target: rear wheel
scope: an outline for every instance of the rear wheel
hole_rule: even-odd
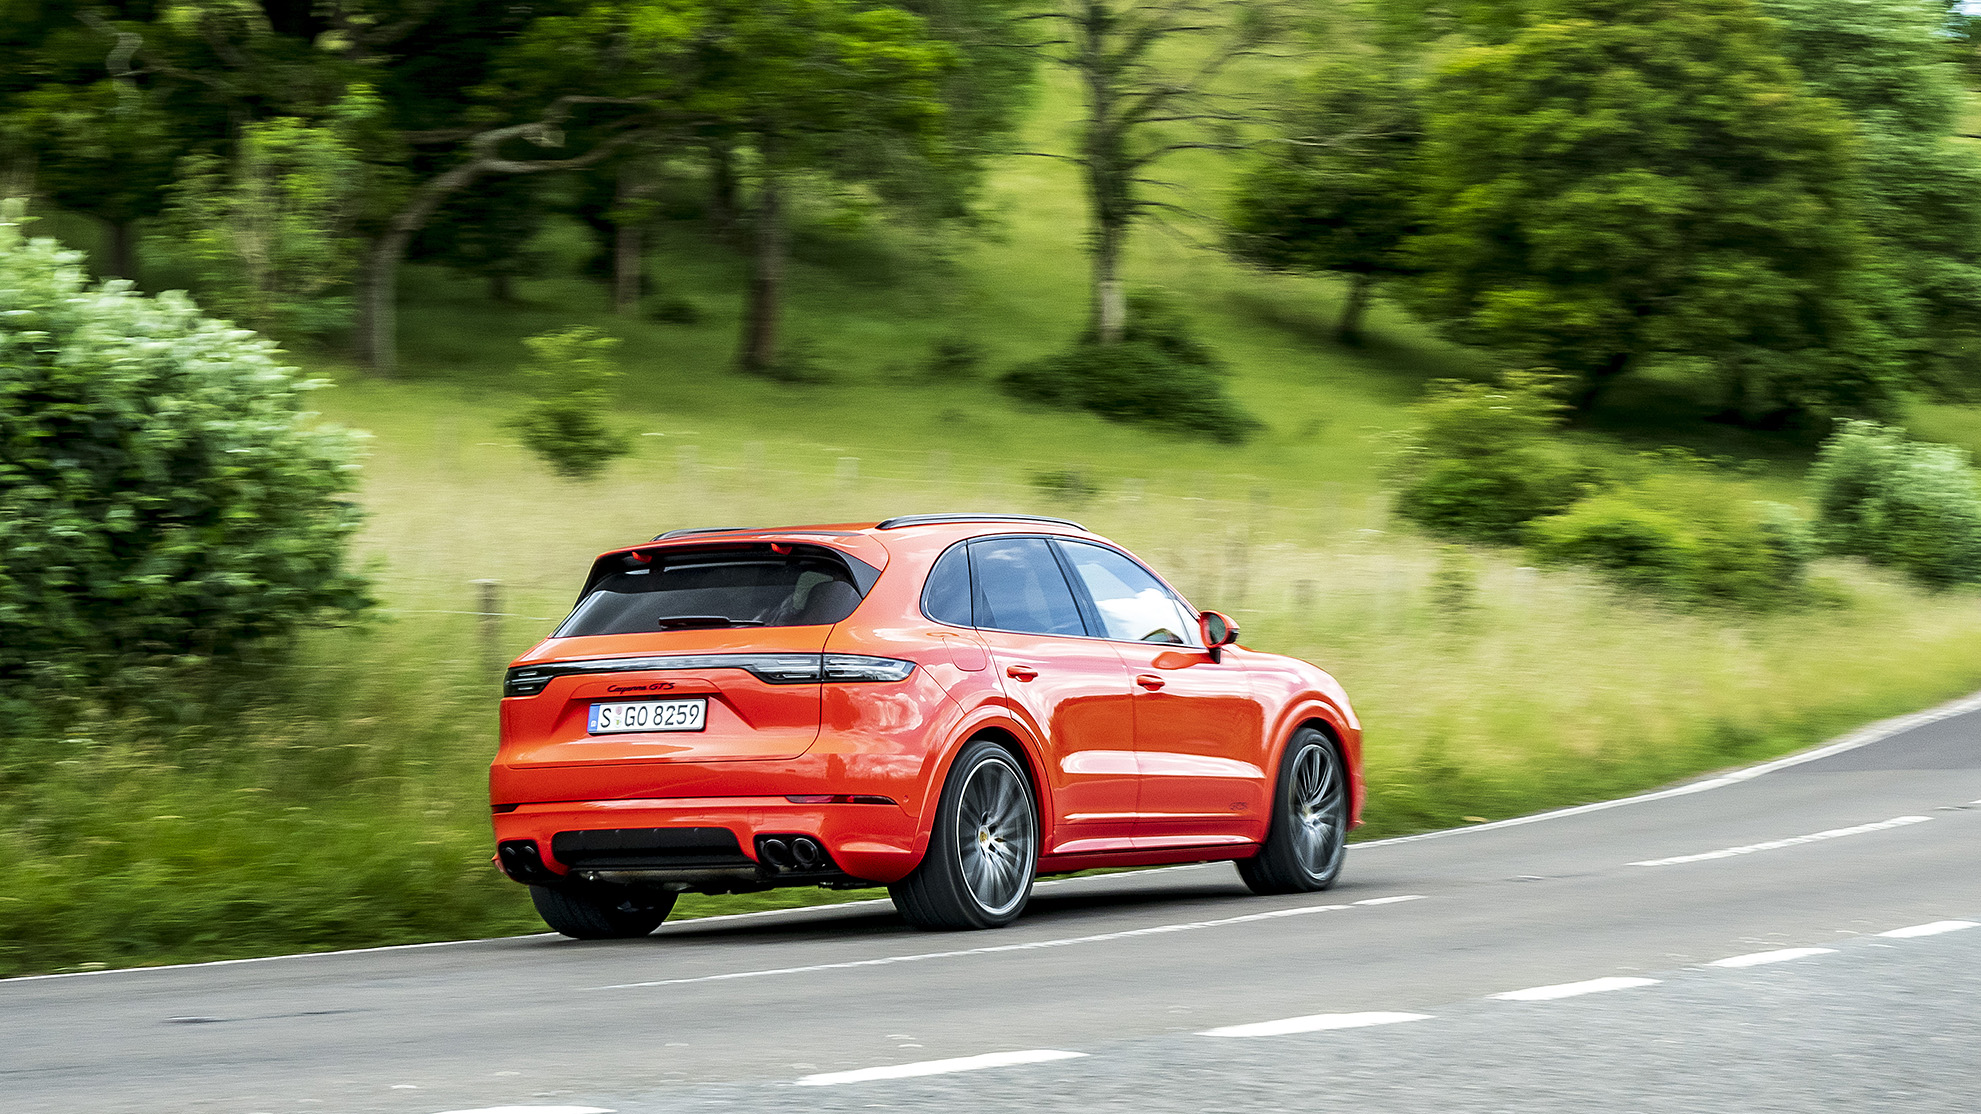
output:
[[[1348,813],[1348,783],[1339,751],[1326,733],[1314,728],[1303,728],[1291,740],[1281,762],[1268,838],[1257,855],[1236,864],[1242,879],[1255,894],[1278,894],[1313,892],[1330,888],[1339,877],[1345,856]]]
[[[1011,753],[992,741],[978,740],[965,746],[944,785],[925,857],[914,873],[889,889],[896,907],[909,923],[925,929],[977,929],[1003,926],[1018,918],[1029,898],[1036,869],[1039,842],[1037,814],[1027,776]]]
[[[532,886],[530,892],[539,915],[551,929],[566,936],[583,940],[643,937],[653,932],[667,917],[677,899],[672,892],[639,890],[622,887]]]

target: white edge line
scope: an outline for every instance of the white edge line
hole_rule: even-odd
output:
[[[1905,927],[1878,933],[1878,937],[1901,939],[1929,936],[1972,928],[1981,927],[1981,923],[1962,920],[1945,920]]]
[[[1398,895],[1394,896],[1361,900],[1351,903],[1356,906],[1378,906],[1424,899],[1425,895]]]
[[[1850,836],[1885,831],[1931,821],[1932,816],[1908,815],[1882,821],[1826,830],[1801,836],[1789,837],[1757,843],[1657,859],[1629,862],[1627,866],[1658,867],[1737,857],[1759,852],[1783,849]]]
[[[441,1114],[617,1114],[613,1109],[580,1106],[512,1105],[445,1112]]]
[[[1700,781],[1640,795],[1592,803],[1493,822],[1351,844],[1357,849],[1385,847],[1467,833],[1524,825],[1701,792],[1735,784],[1784,769],[1843,753],[1933,723],[1981,709],[1981,692],[1930,709],[1873,723],[1834,742],[1808,751]],[[532,934],[253,957],[239,959],[42,974],[0,978],[0,983],[165,971],[192,968],[498,942],[547,937],[556,933]],[[865,905],[867,900],[820,906],[805,906],[689,919],[677,923],[683,926],[724,920],[792,914]],[[1195,869],[1208,864],[1182,864],[1122,874],[1147,874],[1170,870]],[[888,899],[869,899],[876,905]]]
[[[1835,954],[1836,948],[1806,947],[1775,950],[1734,956],[1710,962],[1705,966],[1725,968],[1742,968],[1789,961],[1826,954]]]
[[[1403,1023],[1429,1019],[1433,1015],[1399,1012],[1366,1012],[1360,1013],[1311,1015],[1264,1022],[1221,1027],[1199,1032],[1199,1036],[1221,1038],[1275,1036]]]
[[[1057,1050],[1042,1049],[997,1053],[810,1075],[796,1081],[796,1086],[823,1086],[879,1080],[907,1078],[1057,1061],[1086,1057],[1085,1053]]]
[[[1578,982],[1535,987],[1489,995],[1491,999],[1509,1001],[1543,1001],[1646,986],[1658,984],[1660,980],[1640,977],[1607,977]]]
[[[1493,822],[1351,844],[1358,849],[1398,845],[1466,833],[1512,827],[1703,792],[1750,780],[1773,772],[1840,754],[1943,720],[1981,710],[1981,692],[1930,709],[1885,720],[1866,726],[1833,742],[1803,752],[1703,780],[1635,796],[1597,802]]]

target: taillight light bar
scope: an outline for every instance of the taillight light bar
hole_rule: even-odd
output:
[[[693,655],[605,658],[512,667],[505,676],[504,697],[525,697],[539,695],[552,679],[563,675],[658,671],[742,669],[768,684],[800,684],[825,682],[894,682],[906,679],[914,670],[915,662],[863,655],[837,654],[703,654]]]

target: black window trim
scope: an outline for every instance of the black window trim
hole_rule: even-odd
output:
[[[1106,627],[1088,590],[1071,566],[1071,558],[1061,550],[1068,544],[1085,544],[1113,552],[1148,574],[1172,596],[1188,618],[1197,614],[1188,602],[1168,581],[1135,557],[1116,546],[1086,538],[1067,538],[1060,535],[1039,533],[1000,533],[962,539],[945,548],[929,566],[930,577],[938,564],[954,550],[964,547],[966,572],[970,581],[971,625],[967,628],[934,617],[927,612],[928,575],[924,577],[924,583],[917,609],[924,620],[952,629],[1028,635],[1034,637],[1079,638],[1143,647],[1165,645],[1181,650],[1209,652],[1209,647],[1191,643],[1170,644],[1112,638],[1105,634]],[[974,562],[967,548],[975,542],[1003,540],[1008,538],[1040,538],[1046,540],[1073,597],[1087,634],[1068,634],[1015,631],[983,625],[977,622],[979,591],[975,576]]]

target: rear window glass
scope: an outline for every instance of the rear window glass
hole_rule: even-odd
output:
[[[846,567],[829,558],[805,554],[781,555],[754,553],[662,555],[651,566],[615,572],[599,581],[555,634],[566,637],[732,627],[774,627],[836,624],[850,615],[862,598]]]

